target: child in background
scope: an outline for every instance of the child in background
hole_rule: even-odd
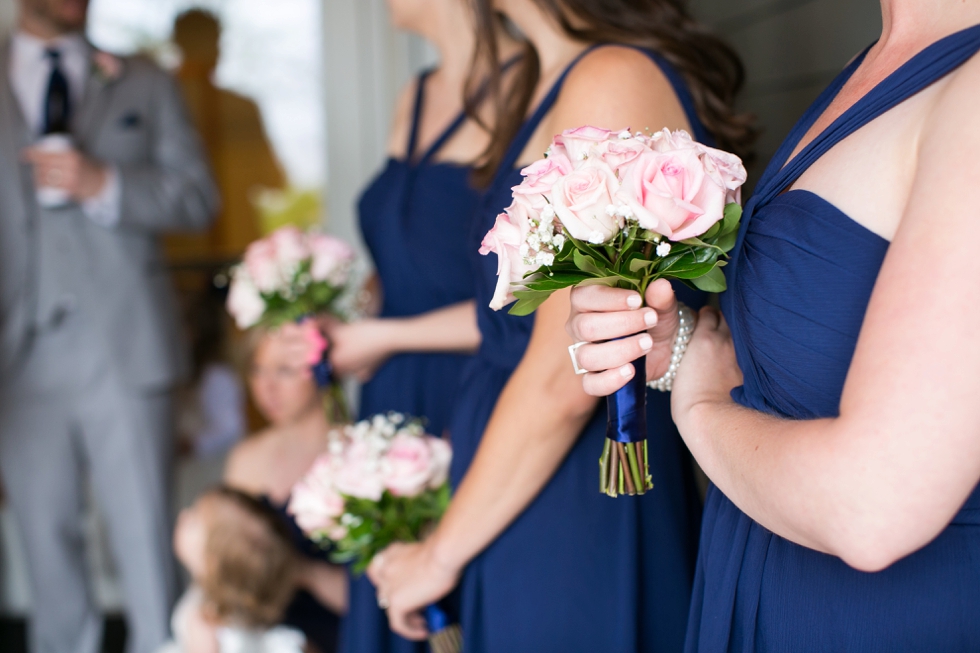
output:
[[[175,554],[192,578],[192,584],[173,611],[172,625],[175,641],[167,645],[160,653],[304,653],[306,640],[301,632],[277,625],[296,588],[297,563],[288,531],[277,513],[261,501],[236,490],[220,487],[204,494],[190,507],[181,512],[175,529],[174,542]]]

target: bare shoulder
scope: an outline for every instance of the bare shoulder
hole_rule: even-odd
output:
[[[974,56],[951,74],[944,89],[939,93],[926,123],[927,134],[934,130],[955,131],[959,133],[959,137],[972,144],[980,140],[980,113],[975,110],[980,101],[980,54]]]
[[[414,101],[418,86],[418,77],[415,77],[400,90],[393,115],[388,142],[388,153],[395,158],[402,158],[406,155],[407,144],[410,134]]]
[[[247,491],[255,491],[259,490],[254,481],[258,476],[257,472],[261,470],[269,453],[272,440],[271,433],[267,430],[249,436],[235,446],[229,454],[225,467],[223,481],[233,487]]]
[[[589,124],[610,129],[626,128],[659,130],[666,126],[672,129],[689,128],[684,111],[671,83],[658,64],[645,53],[635,48],[624,46],[611,45],[598,48],[585,55],[569,73],[553,112],[554,128],[561,128]]]

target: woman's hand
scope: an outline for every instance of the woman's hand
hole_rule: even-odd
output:
[[[420,611],[426,606],[435,602],[447,595],[458,583],[461,570],[449,566],[435,557],[431,539],[421,543],[405,544],[399,543],[393,544],[375,557],[367,572],[369,577],[376,587],[380,605],[386,605],[390,627],[394,632],[408,639],[417,640],[425,639],[428,634],[424,617]]]
[[[657,379],[667,371],[678,326],[677,302],[670,284],[667,280],[661,279],[649,284],[645,294],[645,305],[637,291],[597,286],[575,287],[571,294],[571,313],[565,329],[576,342],[599,343],[582,345],[575,354],[580,367],[589,371],[583,378],[583,387],[588,394],[595,396],[610,395],[625,385],[636,373],[631,361],[646,355],[647,381]]]
[[[730,395],[732,389],[742,384],[743,377],[737,362],[731,333],[721,313],[714,308],[706,307],[700,311],[697,325],[675,378],[671,395],[672,415],[682,435],[698,431],[686,427],[693,410],[699,406],[732,402]]]
[[[373,318],[366,318],[350,323],[346,323],[327,317],[319,319],[321,326],[326,331],[329,343],[328,355],[331,363],[338,374],[355,376],[360,382],[365,382],[371,378],[375,372],[394,352],[393,326],[389,320]]]

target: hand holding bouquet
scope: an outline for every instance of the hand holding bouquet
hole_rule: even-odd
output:
[[[347,288],[355,253],[347,243],[334,237],[316,232],[304,232],[292,226],[286,226],[249,245],[241,263],[233,268],[226,307],[240,329],[257,327],[290,329],[292,324],[299,324],[315,358],[310,365],[318,386],[330,390],[333,418],[346,422],[348,413],[341,386],[332,380],[332,371],[326,355],[328,345],[312,319],[318,313],[340,314],[337,302]]]
[[[434,527],[448,506],[450,494],[447,480],[452,451],[445,440],[426,434],[420,422],[390,412],[332,432],[329,452],[318,459],[304,478],[293,488],[288,510],[311,539],[330,549],[335,562],[351,563],[353,572],[362,573],[378,553],[394,542],[417,542]],[[426,609],[432,648],[439,653],[459,652],[461,645],[459,626],[450,625],[444,611],[436,605]]]
[[[585,126],[556,135],[545,157],[522,170],[524,181],[513,189],[513,201],[482,240],[481,254],[498,254],[498,283],[490,306],[497,310],[516,300],[510,312],[519,316],[531,313],[556,290],[577,285],[600,284],[638,290],[642,298],[648,285],[658,278],[677,279],[707,292],[725,291],[724,259],[736,241],[741,214],[740,189],[747,175],[739,157],[695,142],[687,132],[666,130],[650,135],[625,131],[617,132]],[[635,381],[609,398],[610,418],[605,449],[601,461],[601,488],[607,495],[642,494],[653,485],[646,469],[644,359],[638,359]]]

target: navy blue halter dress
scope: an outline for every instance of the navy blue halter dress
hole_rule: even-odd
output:
[[[612,499],[599,493],[598,461],[605,437],[606,405],[597,410],[556,474],[520,516],[466,568],[459,588],[465,653],[528,653],[573,652],[608,653],[666,652],[682,650],[695,560],[700,504],[693,481],[690,458],[670,418],[668,396],[658,392],[649,393],[650,463],[655,489],[643,497]],[[497,259],[476,253],[483,235],[492,228],[496,216],[511,203],[511,189],[523,179],[515,165],[527,142],[558,97],[567,69],[514,139],[482,203],[468,248],[477,272],[477,308],[482,347],[465,369],[450,429],[454,450],[451,478],[455,487],[460,483],[478,447],[496,401],[527,348],[535,317],[517,317],[488,308],[496,283]],[[684,83],[659,56],[650,55],[671,81],[699,138],[705,138]]]
[[[849,109],[784,167],[796,145],[835,97],[863,57],[852,63],[811,107],[777,153],[746,208],[742,231],[728,271],[728,291],[722,298],[724,312],[732,331],[745,385],[733,391],[733,399],[746,407],[792,419],[835,417],[866,309],[889,243],[857,223],[819,196],[804,190],[786,190],[812,164],[842,139],[960,66],[980,48],[979,25],[941,40],[914,57]],[[850,568],[838,558],[791,543],[754,522],[713,486],[707,498],[687,644],[688,653],[795,651],[927,652],[980,651],[980,491],[975,490],[955,519],[932,543],[879,573],[864,573]]]
[[[359,203],[360,226],[380,277],[384,296],[381,318],[413,316],[473,299],[474,280],[467,250],[471,223],[480,194],[469,183],[471,167],[436,161],[432,159],[466,120],[462,113],[422,155],[415,159],[420,117],[423,110],[426,73],[418,81],[410,140],[405,160],[392,158],[364,192]],[[426,418],[429,432],[440,436],[446,428],[462,367],[468,356],[445,353],[404,353],[391,357],[362,388],[360,418],[393,410]],[[401,638],[390,631],[385,614],[378,608],[375,589],[366,576],[352,579],[349,612],[341,628],[341,650],[345,653],[381,653],[424,652],[428,646]]]

